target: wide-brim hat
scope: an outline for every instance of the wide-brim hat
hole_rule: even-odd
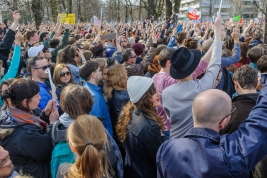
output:
[[[177,49],[172,55],[170,59],[171,65],[170,70],[170,74],[172,78],[177,79],[182,79],[187,77],[193,73],[199,64],[201,57],[201,53],[199,50],[191,49],[190,50],[184,47],[180,47],[182,48]]]

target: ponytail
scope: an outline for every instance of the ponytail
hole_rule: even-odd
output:
[[[103,176],[109,177],[108,166],[108,161],[107,156],[104,150],[105,138],[106,140],[105,130],[101,122],[96,118],[92,116],[88,115],[80,115],[69,127],[67,133],[69,140],[70,138],[71,147],[79,156],[75,163],[71,166],[68,172],[68,177],[83,178],[103,178]]]

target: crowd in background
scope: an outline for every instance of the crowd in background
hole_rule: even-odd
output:
[[[104,23],[100,24],[82,23],[72,25],[60,23],[60,15],[55,24],[42,24],[38,28],[33,24],[19,24],[20,14],[14,10],[12,21],[6,25],[2,24],[0,31],[0,88],[1,92],[0,131],[0,177],[69,178],[73,177],[90,178],[124,178],[216,177],[242,177],[259,178],[267,177],[266,167],[267,141],[267,89],[265,85],[267,77],[267,47],[263,42],[262,24],[257,24],[252,21],[235,22],[231,19],[223,19],[219,14],[214,22],[178,22],[172,17],[167,17],[163,23],[148,18],[131,24],[123,23]]]

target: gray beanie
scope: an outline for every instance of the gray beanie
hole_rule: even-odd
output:
[[[151,86],[153,84],[153,80],[151,78],[145,77],[136,76],[132,76],[128,79],[127,84],[127,90],[130,97],[130,99],[132,103],[137,103],[140,99],[146,92]]]

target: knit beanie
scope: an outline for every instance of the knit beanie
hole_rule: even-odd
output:
[[[136,43],[131,47],[135,50],[134,51],[136,54],[138,56],[142,54],[143,54],[145,48],[143,44],[140,43]]]
[[[153,80],[151,78],[138,76],[130,76],[127,82],[127,90],[130,97],[131,102],[133,103],[137,103],[140,99],[146,92],[151,86],[153,84]]]

